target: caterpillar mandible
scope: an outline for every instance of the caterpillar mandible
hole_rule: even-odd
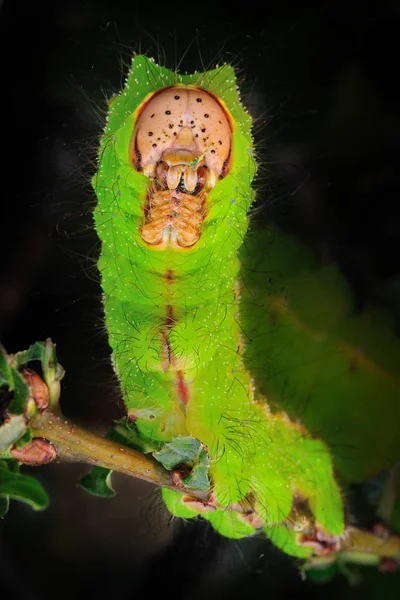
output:
[[[263,529],[269,538],[288,554],[305,557],[333,550],[344,529],[343,500],[333,474],[330,452],[321,440],[312,438],[301,424],[292,422],[284,413],[271,413],[266,399],[261,397],[244,365],[239,303],[240,292],[238,252],[248,228],[248,212],[255,196],[251,185],[257,169],[251,132],[252,120],[241,104],[234,69],[227,65],[199,74],[181,75],[155,64],[152,60],[140,55],[134,57],[123,91],[110,102],[106,128],[100,142],[98,169],[92,181],[98,201],[94,216],[102,247],[98,265],[101,273],[106,323],[116,371],[120,378],[127,414],[143,439],[162,448],[174,440],[193,438],[200,441],[207,451],[212,498],[206,505],[167,489],[162,494],[169,510],[178,517],[191,517],[201,513],[224,536],[239,538]]]

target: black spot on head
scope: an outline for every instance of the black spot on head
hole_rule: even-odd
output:
[[[221,179],[225,176],[225,172],[227,168],[228,164],[228,160],[225,160],[223,164],[221,174],[219,175],[219,179]]]
[[[138,151],[140,150],[135,149],[136,159],[136,168],[139,172],[142,171],[141,160],[141,153]]]
[[[201,131],[204,133],[206,130],[206,128],[202,128]]]
[[[190,124],[193,125],[194,123],[193,119],[192,121],[191,119]]]
[[[223,124],[222,123],[219,119],[219,124]]]
[[[199,138],[198,134],[195,134],[196,139],[198,136]]]
[[[151,116],[152,119],[155,115],[155,114],[154,112]]]
[[[222,145],[222,141],[220,139],[218,143],[221,145]]]
[[[204,116],[205,118],[209,118],[209,114],[205,113]]]
[[[196,101],[200,103],[202,102],[202,99],[201,98],[197,98]]]
[[[157,145],[158,144],[154,143],[152,145],[153,148],[157,147]]]
[[[166,110],[165,113],[166,115],[170,115],[171,113],[171,111],[170,110]]]
[[[178,134],[175,132],[172,134],[175,136]]]
[[[179,95],[175,95],[174,98],[176,100],[177,100],[181,97]]]
[[[160,141],[162,139],[159,137],[158,136],[157,141]]]
[[[211,153],[215,154],[216,151],[213,149],[212,148]]]
[[[148,134],[150,137],[153,136],[153,132],[149,131],[151,132],[148,132]]]
[[[173,124],[169,124],[169,128],[172,129],[173,129],[174,125]]]

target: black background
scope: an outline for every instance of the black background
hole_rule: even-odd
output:
[[[65,414],[101,432],[123,412],[117,384],[109,364],[107,340],[102,327],[101,292],[95,267],[98,245],[90,214],[94,200],[89,184],[97,138],[101,130],[106,97],[120,89],[133,51],[141,51],[170,66],[191,72],[224,60],[238,65],[243,96],[256,121],[255,132],[261,171],[257,184],[259,209],[254,214],[254,221],[276,222],[309,242],[323,258],[337,260],[353,288],[356,308],[379,303],[399,314],[399,175],[400,137],[398,71],[400,9],[398,2],[319,2],[259,4],[251,0],[239,3],[165,2],[161,4],[98,0],[59,2],[7,0],[0,9],[1,126],[0,247],[0,337],[8,352],[15,352],[49,336],[57,343],[58,356],[67,371],[63,384],[62,406]],[[50,493],[52,507],[40,514],[14,502],[7,519],[0,523],[0,596],[13,599],[117,597],[128,599],[169,593],[178,598],[328,597],[398,597],[399,575],[381,576],[371,570],[363,571],[364,583],[353,591],[342,577],[323,587],[302,582],[295,563],[275,550],[263,538],[234,542],[220,538],[203,522],[172,524],[152,486],[114,476],[117,497],[109,501],[88,496],[74,485],[86,468],[79,465],[52,465],[35,471]]]

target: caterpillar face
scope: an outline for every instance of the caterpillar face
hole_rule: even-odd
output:
[[[153,94],[139,109],[130,149],[133,163],[136,169],[150,176],[155,176],[157,163],[164,160],[170,168],[179,165],[187,165],[197,158],[218,178],[224,177],[229,170],[231,157],[232,137],[231,119],[227,110],[216,96],[205,90],[189,86],[171,86]],[[171,185],[180,180],[175,174],[171,179]],[[189,185],[188,191],[193,192],[193,185]]]
[[[214,187],[218,179],[222,179],[229,171],[232,158],[232,134],[231,117],[219,99],[208,91],[191,86],[171,86],[156,92],[140,106],[130,146],[130,157],[134,168],[151,178],[153,183],[149,192],[148,204],[145,211],[145,223],[141,230],[141,236],[149,245],[171,245],[191,248],[200,237],[200,229],[206,213],[205,207],[207,192]]]

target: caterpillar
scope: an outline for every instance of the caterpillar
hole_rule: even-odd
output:
[[[170,490],[162,490],[167,509],[177,517],[190,518],[199,514],[224,536],[239,539],[263,530],[274,544],[293,556],[308,557],[333,550],[344,531],[343,497],[334,476],[329,449],[301,424],[290,420],[284,412],[271,412],[266,398],[261,396],[244,363],[245,346],[240,324],[240,266],[238,254],[249,225],[248,211],[254,199],[252,184],[257,168],[252,135],[252,119],[241,104],[234,68],[226,65],[202,73],[178,74],[141,55],[136,55],[121,93],[110,100],[105,131],[100,141],[97,171],[92,179],[97,201],[93,219],[102,245],[98,265],[101,276],[106,324],[115,368],[120,380],[127,413],[142,439],[161,451],[177,441],[198,440],[207,453],[206,467],[212,493],[210,502],[204,503]]]

